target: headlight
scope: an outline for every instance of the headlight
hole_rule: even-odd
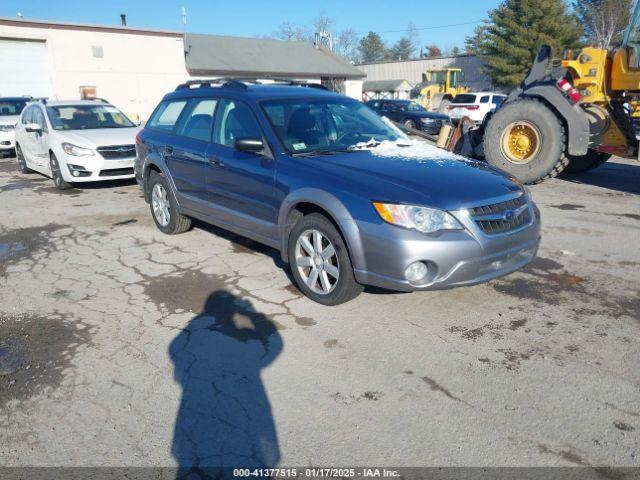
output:
[[[0,131],[7,132],[13,131],[15,127],[14,125],[8,125],[4,124],[6,125],[0,125]]]
[[[62,147],[65,152],[70,155],[77,156],[94,156],[94,151],[90,149],[79,147],[69,143],[62,143]]]
[[[441,230],[457,230],[463,228],[461,224],[450,214],[442,210],[419,206],[395,204],[389,204],[373,202],[374,207],[382,219],[391,224],[410,229],[414,229],[426,233],[432,233]]]
[[[435,123],[435,119],[429,118],[420,118],[421,122],[426,124]]]

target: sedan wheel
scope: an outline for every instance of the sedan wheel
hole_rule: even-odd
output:
[[[22,173],[31,173],[34,172],[30,169],[29,169],[26,163],[26,160],[22,151],[19,145],[16,145],[16,158],[19,170]]]
[[[156,220],[162,227],[167,227],[171,219],[170,206],[166,190],[160,183],[156,183],[153,188],[152,192],[151,201],[153,213]]]
[[[296,266],[301,277],[308,288],[315,293],[321,295],[326,295],[333,291],[338,281],[340,272],[340,268],[335,248],[328,238],[317,230],[306,230],[299,237],[296,243],[295,255],[296,261]]]
[[[72,185],[64,180],[61,173],[59,164],[55,155],[51,154],[50,160],[50,164],[51,176],[57,189],[62,190],[66,190],[72,187]]]

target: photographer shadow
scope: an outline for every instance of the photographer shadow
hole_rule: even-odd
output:
[[[190,321],[187,327],[171,342],[169,353],[174,366],[174,377],[182,386],[182,396],[175,425],[172,452],[179,465],[177,479],[230,478],[233,468],[268,468],[276,466],[280,458],[276,428],[269,401],[260,376],[261,370],[271,363],[282,350],[282,339],[273,322],[253,308],[251,303],[222,289],[211,294],[205,303],[204,310]]]

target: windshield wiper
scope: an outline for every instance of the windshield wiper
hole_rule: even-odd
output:
[[[303,157],[322,156],[326,156],[335,154],[340,153],[353,153],[359,151],[350,147],[340,148],[319,150],[306,152],[292,153],[291,156],[294,157]]]

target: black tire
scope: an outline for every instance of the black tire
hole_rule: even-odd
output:
[[[318,213],[312,213],[299,219],[289,234],[288,255],[289,262],[297,287],[310,299],[321,304],[331,306],[338,305],[349,301],[356,297],[362,292],[364,287],[356,282],[349,254],[343,238],[332,222],[323,215]],[[317,230],[333,245],[339,269],[339,275],[333,286],[332,290],[325,294],[316,293],[309,287],[302,277],[297,266],[296,251],[298,239],[308,230]]]
[[[19,145],[17,143],[16,146],[16,160],[18,167],[19,171],[24,174],[34,173],[33,172],[33,170],[29,169],[27,166],[26,161]]]
[[[50,153],[50,162],[51,176],[55,186],[59,190],[67,190],[74,187],[71,183],[65,181],[62,175],[58,161],[54,153]]]
[[[565,154],[565,132],[564,125],[552,110],[544,104],[531,98],[508,103],[495,112],[488,122],[485,135],[485,156],[488,163],[513,175],[526,184],[534,184],[555,176],[564,170],[569,161]],[[535,127],[539,133],[540,140],[537,149],[526,163],[517,163],[509,159],[503,148],[503,136],[517,122],[524,122]]]
[[[167,179],[163,174],[152,171],[148,181],[149,201],[151,215],[158,229],[162,232],[169,235],[179,234],[187,231],[191,226],[191,218],[183,215],[179,211],[177,201]],[[169,211],[169,218],[168,223],[161,222],[154,211],[154,206],[153,193],[156,185],[159,185],[166,194],[166,199],[169,204],[168,213]]]
[[[408,119],[403,123],[404,127],[411,130],[415,130],[417,128],[415,122],[412,120]]]
[[[611,154],[589,150],[585,156],[577,156],[567,155],[569,162],[564,171],[567,173],[582,173],[598,167],[603,164],[611,158]]]

